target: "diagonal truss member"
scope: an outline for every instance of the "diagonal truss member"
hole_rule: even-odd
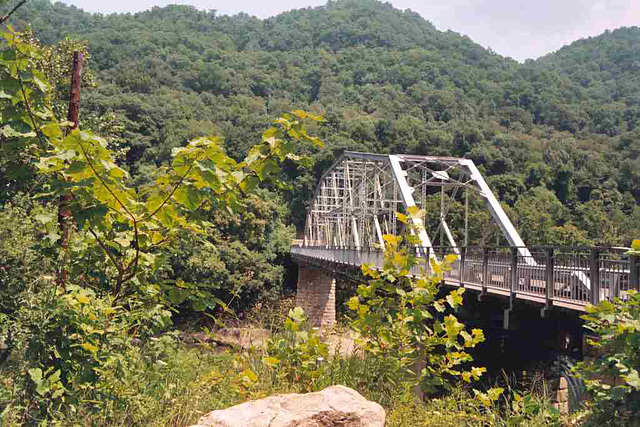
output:
[[[315,246],[350,246],[358,248],[375,247],[384,247],[383,234],[398,234],[400,225],[395,213],[406,212],[411,205],[426,209],[427,196],[437,190],[441,191],[441,205],[438,230],[447,240],[453,251],[459,254],[459,247],[446,220],[449,204],[444,202],[453,200],[460,190],[465,191],[466,210],[465,217],[464,246],[468,245],[468,197],[470,193],[477,195],[483,200],[493,220],[510,246],[516,248],[520,257],[529,265],[538,265],[472,160],[463,158],[410,155],[387,155],[346,151],[341,155],[320,179],[307,213],[304,235],[304,244]],[[419,236],[422,247],[433,248],[432,240],[421,218],[411,219],[420,231]],[[580,282],[590,289],[589,279],[584,274],[576,273]],[[435,251],[429,250],[430,256],[436,258]],[[445,199],[445,192],[451,192],[451,197]]]

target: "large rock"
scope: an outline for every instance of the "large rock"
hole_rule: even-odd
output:
[[[290,394],[273,396],[260,400],[247,402],[227,409],[214,411],[202,417],[194,427],[383,427],[385,423],[385,411],[379,404],[367,400],[354,390],[340,385],[327,388],[319,392],[304,394]]]

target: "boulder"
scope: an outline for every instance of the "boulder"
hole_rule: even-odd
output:
[[[202,417],[197,424],[191,427],[383,427],[385,423],[385,411],[379,404],[367,400],[354,390],[347,387],[338,385],[327,388],[319,392],[303,394],[291,394],[272,396],[261,400],[251,401],[223,410],[216,410]]]

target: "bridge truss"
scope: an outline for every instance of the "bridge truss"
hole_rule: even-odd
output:
[[[310,264],[320,264],[332,269],[349,270],[349,266],[357,267],[365,263],[378,267],[383,264],[384,234],[400,234],[404,225],[396,216],[414,206],[426,210],[433,207],[433,195],[441,193],[437,229],[428,229],[422,218],[410,217],[419,232],[420,245],[415,248],[420,256],[437,261],[439,256],[453,252],[461,255],[445,276],[445,284],[474,288],[482,293],[493,293],[509,297],[509,307],[505,312],[506,319],[516,297],[544,304],[543,313],[551,304],[582,311],[587,304],[624,295],[627,290],[640,287],[640,257],[625,255],[621,248],[527,248],[473,161],[469,159],[412,155],[385,155],[345,151],[321,177],[308,210],[302,244],[291,247],[291,253],[298,261]],[[479,197],[509,247],[469,246],[469,197]],[[452,200],[464,200],[464,230],[453,233],[447,220]],[[447,237],[448,247],[432,245],[438,232]]]
[[[439,225],[435,232],[443,233],[453,251],[459,254],[459,246],[468,246],[468,196],[478,196],[484,201],[493,221],[498,227],[510,246],[518,248],[521,256],[530,259],[531,255],[514,227],[472,160],[462,158],[409,155],[386,155],[352,152],[345,152],[320,179],[307,215],[304,239],[306,244],[314,245],[368,247],[384,247],[382,234],[398,234],[401,230],[395,214],[405,212],[412,206],[426,209],[427,197],[437,191],[441,193],[440,202]],[[464,242],[457,243],[447,221],[451,201],[461,197],[460,191],[464,192],[465,208]],[[420,232],[421,247],[431,248],[436,236],[430,237],[421,218],[412,219]]]

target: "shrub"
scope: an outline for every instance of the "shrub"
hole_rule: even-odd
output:
[[[417,370],[419,385],[424,392],[433,393],[450,387],[449,379],[458,377],[468,382],[481,376],[486,368],[472,367],[469,371],[462,370],[463,364],[472,361],[472,356],[464,350],[484,340],[483,332],[476,328],[469,334],[453,313],[446,313],[447,307],[454,309],[462,303],[463,288],[452,291],[444,297],[439,297],[439,284],[445,271],[456,256],[448,256],[442,265],[433,261],[429,265],[411,249],[419,243],[415,235],[408,235],[404,238],[385,234],[384,266],[378,270],[366,265],[362,265],[362,271],[369,281],[357,288],[357,295],[349,299],[348,306],[356,315],[350,326],[360,335],[359,341],[366,355],[374,357],[384,364],[379,374],[383,380],[391,383],[410,380],[412,370]],[[411,217],[420,217],[423,213],[415,208],[409,211]],[[399,219],[409,225],[411,218],[398,214]],[[418,267],[421,273],[416,278],[409,273]]]
[[[262,360],[264,364],[272,368],[275,376],[280,379],[299,384],[302,391],[311,391],[316,389],[318,383],[326,373],[325,367],[329,360],[329,352],[327,344],[322,339],[317,328],[310,328],[306,314],[299,306],[289,311],[289,316],[284,323],[284,331],[267,341],[267,354]]]
[[[640,415],[640,293],[630,290],[625,299],[617,298],[610,302],[606,300],[587,308],[588,314],[584,315],[585,327],[595,333],[595,338],[587,341],[599,352],[599,357],[588,358],[577,365],[576,371],[583,379],[591,395],[597,417],[616,418],[623,424],[623,419],[637,419]],[[613,379],[615,385],[610,385]]]

